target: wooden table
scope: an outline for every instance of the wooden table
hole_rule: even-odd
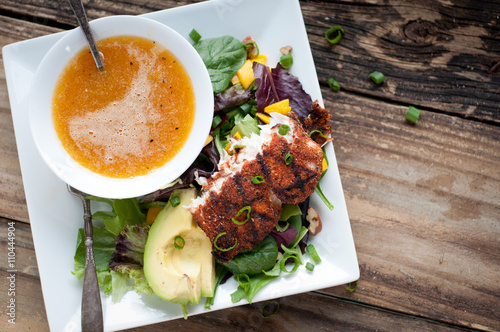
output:
[[[400,331],[500,330],[500,3],[495,0],[458,0],[387,1],[362,0],[358,1],[300,1],[326,106],[332,114],[334,143],[359,261],[361,276],[356,291],[348,292],[345,285],[278,299],[281,305],[279,313],[268,319],[261,318],[260,303],[253,304],[138,329],[142,331],[152,331],[157,329],[193,331],[214,328],[223,331],[253,330],[258,331],[377,330]],[[44,331],[48,329],[19,164],[3,66],[0,66],[0,203],[1,236],[0,287],[2,311],[0,331]],[[77,24],[66,1],[27,0],[1,0],[0,5],[0,46],[72,28]],[[97,0],[85,2],[90,19],[117,14],[140,14],[187,4],[197,1],[151,0]],[[8,289],[7,234],[9,222],[15,222],[17,263],[16,296],[17,306],[15,326],[7,322],[6,310]],[[325,41],[324,32],[333,25],[341,25],[347,33],[339,45],[331,46]],[[404,120],[409,104],[424,111],[418,125],[411,125]],[[374,86],[367,77],[373,69],[383,72],[388,80],[381,86]],[[329,90],[327,83],[329,76],[340,82],[342,89],[337,93]],[[233,5],[241,0],[226,0]]]

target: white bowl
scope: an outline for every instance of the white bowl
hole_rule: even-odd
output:
[[[130,16],[111,16],[91,21],[90,26],[96,41],[113,36],[127,35],[143,37],[155,41],[171,51],[184,66],[190,77],[195,96],[195,118],[189,137],[179,153],[162,167],[155,170],[146,175],[123,179],[106,177],[93,172],[77,163],[65,150],[56,133],[52,117],[52,101],[54,89],[59,76],[70,59],[88,45],[80,28],[72,29],[52,47],[43,59],[35,75],[29,95],[29,119],[31,131],[38,150],[49,168],[63,181],[88,194],[106,198],[126,198],[142,196],[161,188],[179,177],[193,162],[203,147],[209,132],[213,114],[213,90],[208,72],[201,58],[189,42],[172,29],[156,21],[142,17]]]

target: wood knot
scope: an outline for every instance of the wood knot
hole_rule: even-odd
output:
[[[403,26],[403,33],[407,40],[409,40],[416,44],[421,45],[427,45],[431,44],[435,40],[435,36],[438,32],[438,29],[435,23],[428,21],[419,19],[410,21]]]

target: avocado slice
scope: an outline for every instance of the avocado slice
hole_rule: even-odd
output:
[[[154,293],[165,301],[176,303],[184,306],[188,303],[195,304],[200,302],[202,296],[213,296],[215,285],[215,260],[211,253],[212,247],[210,240],[199,227],[189,211],[184,208],[196,197],[196,188],[175,190],[170,197],[179,197],[181,203],[174,208],[169,202],[158,215],[150,229],[144,253],[144,272],[147,280]],[[177,236],[183,237],[184,245],[181,250],[174,247],[174,241]]]

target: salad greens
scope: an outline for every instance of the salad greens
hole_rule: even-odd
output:
[[[200,55],[208,70],[212,83],[215,94],[224,91],[229,85],[232,78],[244,63],[247,58],[247,53],[243,43],[231,36],[220,37],[200,40],[192,46],[194,47]]]
[[[140,198],[112,200],[89,196],[91,200],[109,205],[110,209],[93,213],[93,221],[101,221],[101,226],[94,226],[93,233],[95,262],[100,288],[117,303],[129,289],[134,289],[138,292],[154,294],[143,273],[144,250],[150,227],[146,223],[147,208],[165,205],[174,190],[196,185],[195,176],[209,177],[218,170],[218,162],[226,147],[230,137],[236,135],[247,136],[260,133],[258,112],[262,112],[267,105],[286,99],[299,120],[308,117],[313,103],[311,98],[304,90],[299,80],[278,63],[272,70],[267,66],[255,61],[252,66],[255,81],[246,89],[231,80],[247,60],[248,55],[244,44],[231,36],[206,39],[199,39],[197,34],[192,36],[195,47],[207,67],[213,86],[215,106],[211,134],[213,141],[206,145],[190,168],[168,187]],[[213,305],[217,287],[233,274],[239,286],[231,296],[233,303],[246,298],[250,303],[259,290],[283,273],[293,273],[302,263],[308,236],[306,215],[309,204],[309,197],[305,202],[295,205],[283,204],[278,226],[255,248],[241,252],[228,262],[223,264],[216,262],[216,285],[213,297],[207,298],[205,308]],[[78,232],[73,273],[80,279],[84,274],[85,256],[84,233],[82,228]],[[318,184],[316,190],[327,203]]]
[[[103,220],[104,227],[93,226],[93,246],[95,263],[99,284],[104,293],[112,296],[113,302],[119,302],[125,292],[131,289],[141,292],[152,294],[152,291],[147,282],[142,268],[144,248],[150,226],[145,225],[145,217],[139,208],[137,199],[110,200],[89,196],[88,198],[92,200],[107,203],[112,207],[112,211],[99,211],[93,214],[93,220]],[[74,258],[75,264],[73,273],[80,279],[83,277],[85,264],[85,237],[83,227],[78,232],[77,245]],[[129,279],[134,283],[129,285]]]

